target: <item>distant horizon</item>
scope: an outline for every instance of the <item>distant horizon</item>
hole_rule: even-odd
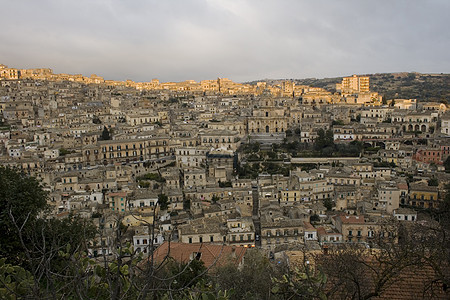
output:
[[[81,75],[85,77],[90,77],[94,75],[101,77],[105,80],[121,81],[126,82],[124,81],[130,80],[134,82],[149,82],[155,78],[161,82],[183,82],[187,81],[192,80],[199,82],[203,80],[212,80],[220,78],[226,78],[236,83],[245,84],[253,82],[273,81],[284,80],[296,80],[319,79],[317,80],[326,79],[330,79],[348,77],[355,75],[360,76],[367,76],[381,74],[390,74],[413,73],[425,75],[449,75],[450,73],[438,72],[427,72],[407,71],[387,72],[365,73],[359,74],[353,73],[349,75],[345,75],[321,77],[286,78],[272,78],[256,79],[244,81],[236,81],[229,77],[222,77],[218,76],[213,78],[209,78],[203,79],[198,80],[190,78],[182,80],[172,80],[164,81],[166,80],[161,80],[157,77],[142,81],[143,80],[135,80],[130,78],[114,79],[108,78],[104,76],[99,72],[92,73],[88,75],[81,73],[74,73],[65,71],[59,72],[55,72],[54,68],[49,66],[31,67],[19,67],[8,64],[4,62],[0,62],[0,65],[5,65],[9,68],[22,69],[51,69],[55,75],[56,74]]]

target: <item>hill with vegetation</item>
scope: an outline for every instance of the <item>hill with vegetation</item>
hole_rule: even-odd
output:
[[[428,74],[401,72],[403,73],[381,73],[360,75],[370,77],[370,86],[371,90],[380,93],[386,100],[395,99],[417,99],[426,102],[447,102],[450,98],[450,74]],[[314,78],[298,79],[287,79],[295,82],[298,85],[305,85],[323,88],[331,92],[336,92],[336,83],[340,83],[343,77],[335,77],[333,78],[326,78],[318,79]],[[270,84],[278,84],[286,79],[281,80],[265,79],[264,81]],[[251,84],[256,84],[257,81],[248,83]]]

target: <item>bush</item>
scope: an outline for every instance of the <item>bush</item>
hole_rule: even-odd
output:
[[[140,176],[137,177],[137,180],[153,180],[158,182],[163,183],[166,181],[162,176],[156,173],[147,173],[147,174]]]

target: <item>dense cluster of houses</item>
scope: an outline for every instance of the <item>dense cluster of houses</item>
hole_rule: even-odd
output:
[[[170,239],[184,243],[209,243],[251,247],[258,246],[271,251],[308,242],[320,244],[354,242],[368,243],[383,230],[386,220],[417,221],[417,209],[436,208],[443,197],[445,186],[449,181],[444,164],[450,153],[450,116],[444,103],[421,103],[415,99],[396,99],[383,102],[381,96],[369,90],[369,78],[356,76],[345,78],[334,94],[318,87],[298,86],[291,82],[270,86],[263,82],[253,85],[243,85],[224,79],[197,82],[161,83],[156,80],[146,83],[108,81],[98,76],[55,74],[49,69],[15,70],[2,65],[0,69],[0,160],[2,165],[19,168],[41,180],[49,195],[49,202],[54,208],[54,217],[63,218],[71,214],[93,219],[100,233],[91,246],[92,255],[112,252],[113,232],[121,226],[129,227],[127,237],[139,251],[144,253]],[[361,143],[369,151],[358,157],[294,157],[288,153],[273,163],[289,167],[289,174],[270,174],[260,170],[259,175],[252,178],[238,175],[237,168],[249,158],[240,150],[244,144],[258,142],[262,149],[275,143],[281,144],[294,134],[303,143],[314,143],[321,129],[332,131],[334,144]],[[302,170],[301,164],[315,164],[311,170]]]

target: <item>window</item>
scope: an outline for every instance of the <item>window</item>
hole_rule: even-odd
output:
[[[210,242],[214,242],[214,236],[210,236]]]
[[[352,236],[352,230],[349,230],[348,232],[348,236]]]
[[[189,237],[188,239],[189,243],[192,243],[192,237]]]

